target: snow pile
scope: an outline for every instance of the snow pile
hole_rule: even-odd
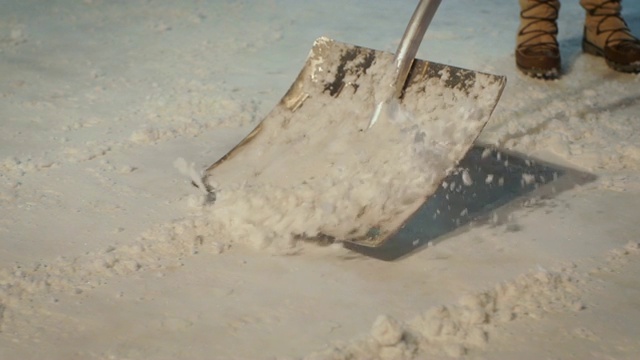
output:
[[[618,272],[626,263],[637,260],[640,253],[640,243],[631,240],[625,246],[611,250],[602,264],[584,273],[579,271],[575,264],[562,265],[552,270],[541,269],[521,275],[512,281],[501,283],[490,289],[461,297],[456,304],[437,306],[406,322],[399,321],[387,315],[380,315],[374,322],[369,334],[347,341],[331,344],[324,350],[304,356],[304,360],[383,359],[409,359],[429,357],[444,358],[460,358],[475,349],[483,349],[489,342],[493,331],[497,332],[510,322],[525,319],[542,319],[551,314],[570,311],[577,312],[584,310],[586,306],[582,300],[584,293],[593,287],[593,282],[599,280],[590,276],[600,272]]]
[[[512,281],[498,285],[492,289],[472,295],[463,296],[457,304],[432,308],[410,321],[403,323],[384,315],[375,320],[370,335],[349,342],[336,344],[323,351],[306,356],[304,360],[375,359],[412,359],[419,355],[457,357],[465,355],[469,349],[484,347],[488,343],[490,333],[495,326],[525,317],[540,318],[550,313],[569,310],[578,311],[583,309],[576,281],[567,271],[554,272],[542,270],[523,275]]]

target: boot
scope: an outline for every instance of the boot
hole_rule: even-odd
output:
[[[640,72],[640,40],[632,35],[626,23],[621,15],[621,0],[581,0],[580,3],[586,11],[586,15],[582,47],[584,52],[603,57],[608,65],[615,70],[623,72]]]
[[[549,79],[557,78],[560,72],[561,62],[559,47],[556,37],[558,32],[557,21],[561,3],[557,0],[519,0],[521,8],[520,16],[521,20],[516,41],[517,43],[515,54],[517,68],[531,76]]]

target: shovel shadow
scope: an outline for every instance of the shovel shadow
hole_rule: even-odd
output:
[[[492,217],[508,218],[509,214],[521,208],[522,203],[529,199],[540,198],[552,198],[563,192],[595,180],[594,175],[542,162],[514,153],[510,153],[476,145],[467,154],[459,164],[462,171],[449,175],[435,194],[430,197],[400,228],[378,247],[367,247],[357,243],[345,242],[344,247],[367,256],[387,261],[400,259],[423,250],[429,246],[468,230],[471,222],[478,224],[489,223]]]

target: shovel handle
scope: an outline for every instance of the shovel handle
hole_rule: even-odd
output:
[[[395,84],[391,85],[395,87],[395,97],[398,98],[401,96],[409,71],[414,60],[425,33],[433,18],[437,9],[442,0],[420,0],[420,1],[410,20],[396,52],[394,60],[395,70],[396,75],[395,80]]]

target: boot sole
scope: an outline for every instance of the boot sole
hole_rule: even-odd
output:
[[[559,78],[560,70],[559,68],[548,69],[530,68],[524,67],[516,63],[517,68],[522,72],[528,76],[544,80],[554,80]]]
[[[622,64],[612,61],[605,56],[604,50],[591,43],[585,39],[583,39],[582,46],[583,52],[592,55],[603,58],[608,66],[613,69],[620,72],[631,73],[636,73],[640,72],[640,63],[637,62],[629,64]]]

